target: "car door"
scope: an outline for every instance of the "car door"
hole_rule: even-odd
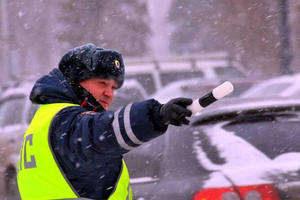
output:
[[[148,200],[153,198],[155,191],[155,187],[159,182],[161,178],[162,172],[163,157],[165,145],[164,142],[164,135],[157,138],[147,143],[146,143],[139,147],[124,155],[124,158],[128,168],[130,176],[130,183],[132,187],[133,191],[133,195],[135,200]]]
[[[169,126],[168,131],[163,135],[147,143],[125,155],[125,160],[128,166],[131,178],[131,184],[133,189],[134,199],[139,200],[153,200],[170,199],[175,200],[190,199],[203,187],[203,181],[207,179],[210,173],[202,167],[197,160],[194,148],[195,139],[193,133],[193,128],[188,126],[182,127]]]
[[[0,101],[0,153],[1,173],[0,177],[1,187],[1,194],[8,198],[18,199],[18,193],[16,181],[16,168],[20,146],[22,145],[23,136],[26,126],[24,123],[24,111],[26,103],[26,99],[25,95],[12,95],[6,97]]]

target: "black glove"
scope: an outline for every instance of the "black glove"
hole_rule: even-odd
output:
[[[189,120],[186,119],[186,117],[190,117],[192,114],[192,112],[186,108],[187,106],[192,104],[193,100],[189,98],[176,98],[171,100],[165,104],[160,108],[160,116],[162,120],[163,123],[167,125],[167,124],[171,124],[176,126],[180,126],[183,124],[189,125]]]

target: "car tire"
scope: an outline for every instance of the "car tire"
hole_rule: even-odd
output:
[[[19,193],[17,183],[17,175],[15,167],[11,166],[10,166],[6,169],[5,178],[5,187],[6,199],[9,200],[19,200],[21,199]]]

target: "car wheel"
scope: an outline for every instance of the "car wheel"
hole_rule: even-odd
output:
[[[20,200],[21,198],[20,199],[17,183],[17,179],[16,170],[13,166],[9,166],[6,171],[5,176],[5,181],[6,199],[9,200]]]

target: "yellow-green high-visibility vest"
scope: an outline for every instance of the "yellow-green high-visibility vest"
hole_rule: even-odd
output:
[[[30,125],[25,134],[22,149],[21,148],[18,164],[18,174],[17,178],[20,195],[23,200],[69,199],[79,199],[80,197],[66,177],[55,157],[55,155],[50,144],[50,140],[49,127],[54,116],[62,109],[69,106],[80,106],[76,104],[62,103],[55,103],[51,104],[45,104],[40,106],[33,118]],[[129,183],[129,175],[124,159],[120,174],[115,186],[114,190],[108,199],[111,200],[132,200],[132,192]]]

